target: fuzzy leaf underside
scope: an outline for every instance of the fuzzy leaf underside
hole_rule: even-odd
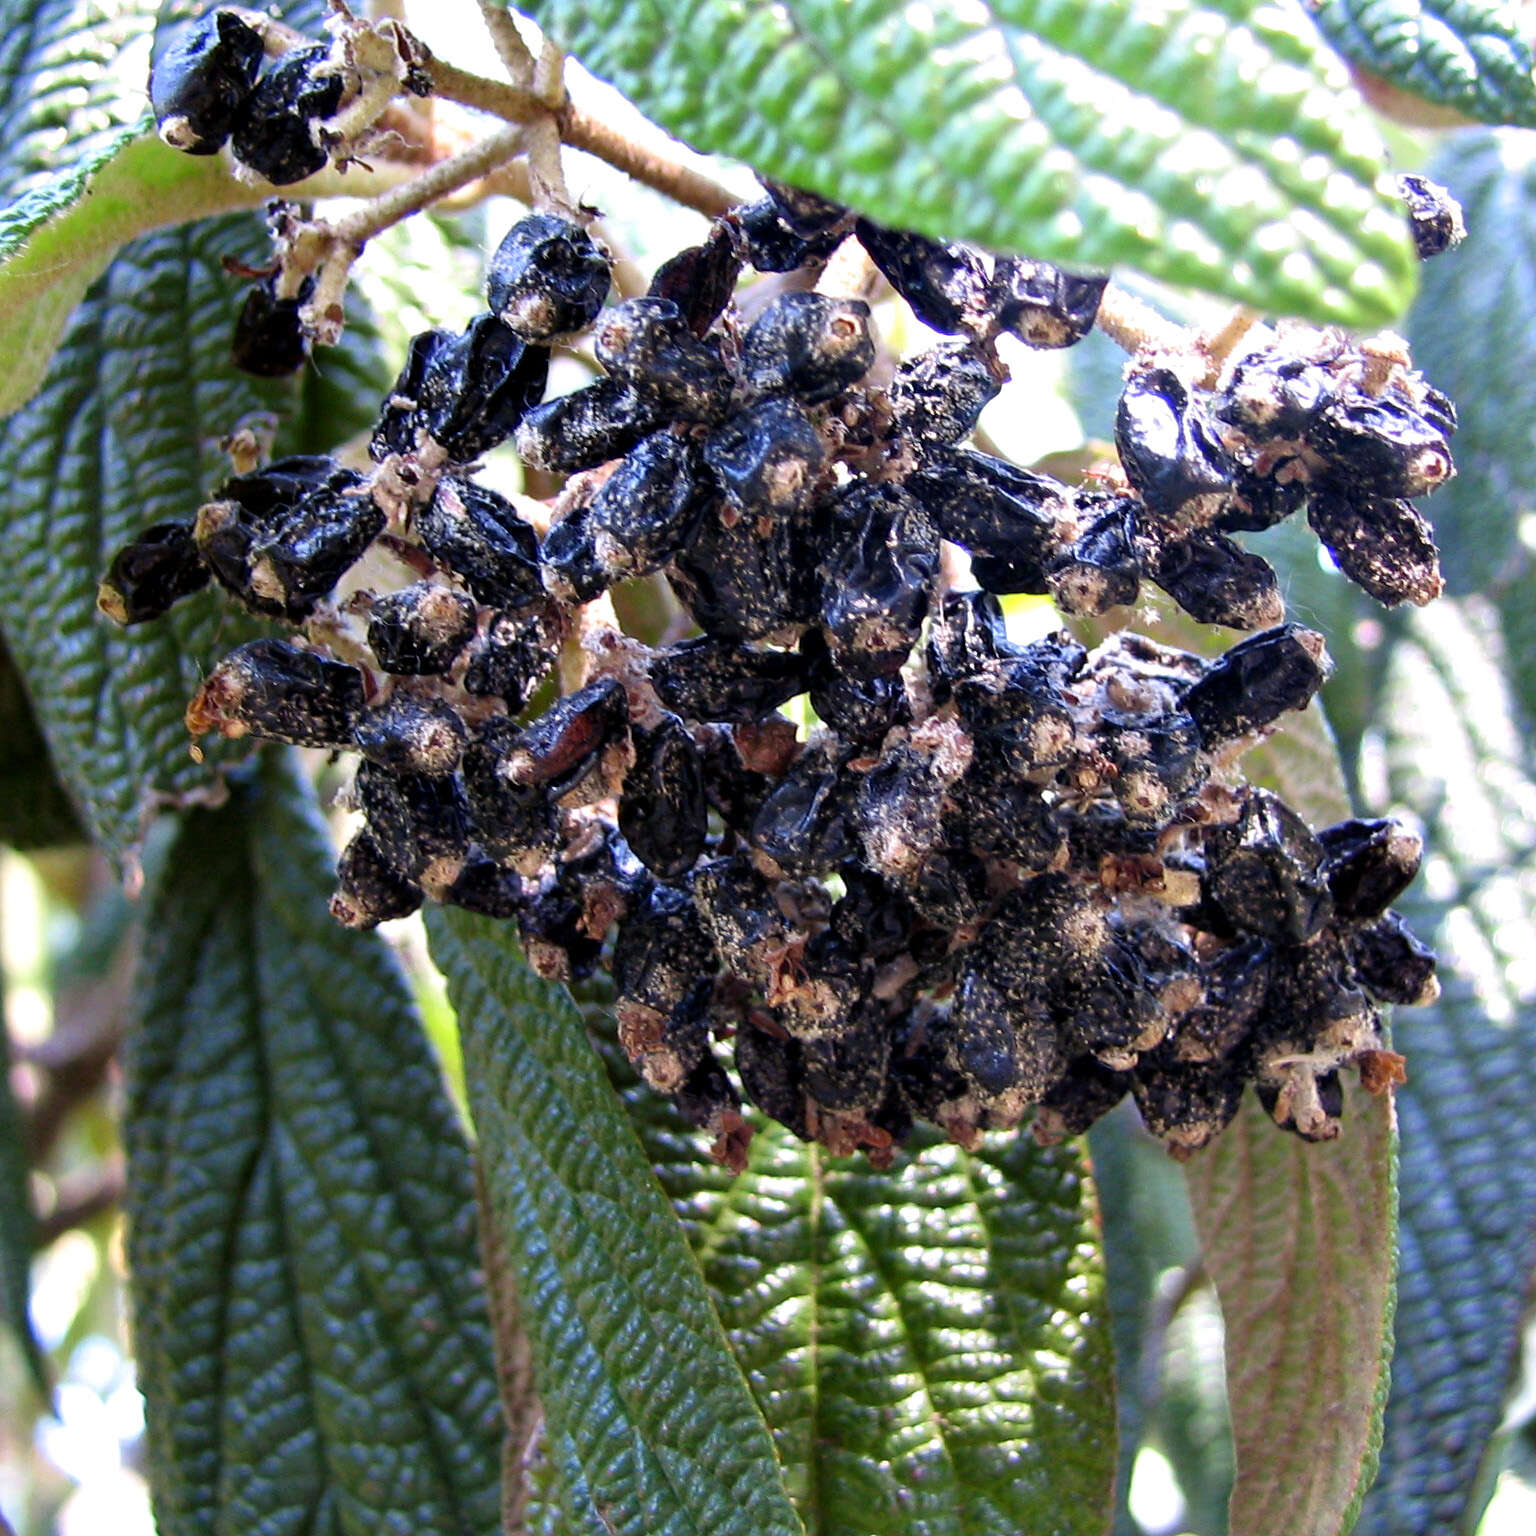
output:
[[[1440,957],[1441,1001],[1429,1009],[1400,1009],[1394,1023],[1395,1045],[1408,1056],[1409,1082],[1397,1093],[1402,1129],[1402,1256],[1396,1354],[1379,1480],[1365,1503],[1360,1536],[1436,1536],[1475,1529],[1489,1487],[1478,1477],[1517,1364],[1536,1246],[1536,1171],[1530,1156],[1536,1121],[1528,1085],[1536,1038],[1536,897],[1536,783],[1529,743],[1517,735],[1494,617],[1484,602],[1443,600],[1411,620],[1391,651],[1382,717],[1392,800],[1425,823],[1432,856],[1403,904],[1405,914]]]
[[[1382,153],[1336,58],[1284,13],[1249,0],[1190,0],[1172,7],[1143,0],[1000,0],[914,9],[896,0],[790,0],[770,7],[737,0],[534,0],[524,8],[586,64],[686,141],[856,207],[885,224],[1079,266],[1130,265],[1161,279],[1227,295],[1262,309],[1353,325],[1379,324],[1403,312],[1416,280],[1401,213],[1376,187]]]
[[[0,427],[0,448],[10,471],[0,491],[0,511],[8,530],[8,558],[0,564],[0,599],[9,643],[62,777],[95,837],[115,856],[133,848],[146,810],[157,800],[209,793],[223,767],[249,750],[210,739],[204,764],[193,763],[182,718],[186,703],[211,665],[251,630],[215,590],[196,594],[162,619],[121,631],[94,610],[97,585],[114,551],[155,521],[190,518],[228,469],[216,445],[242,416],[295,400],[297,386],[261,384],[235,372],[226,353],[238,282],[221,272],[221,257],[259,258],[265,239],[255,216],[235,214],[142,237],[116,258],[73,317],[41,392]]]
[[[496,1528],[501,1428],[490,1333],[475,1253],[474,1196],[467,1149],[402,978],[380,940],[339,930],[325,912],[333,856],[298,773],[278,756],[258,775],[244,775],[225,809],[191,813],[169,856],[145,931],[128,1057],[129,1252],[140,1375],[147,1402],[150,1483],[162,1536],[241,1532],[484,1536]]]
[[[1226,1329],[1227,1387],[1237,1465],[1229,1516],[1232,1536],[1330,1536],[1350,1530],[1377,1468],[1392,1349],[1397,1225],[1397,1136],[1390,1097],[1372,1098],[1352,1079],[1347,1082],[1343,1135],[1333,1143],[1310,1145],[1278,1129],[1250,1092],[1237,1118],[1217,1142],[1185,1165],[1191,1204],[1205,1259],[1221,1303]],[[1328,724],[1315,703],[1301,716],[1286,716],[1281,731],[1243,760],[1248,777],[1274,791],[1318,827],[1348,816],[1349,806]]]
[[[428,915],[430,941],[460,1022],[467,1080],[489,1200],[522,1296],[565,1523],[574,1531],[624,1536],[803,1536],[804,1528],[789,1501],[768,1430],[733,1357],[685,1239],[567,994],[539,983],[523,961],[515,929],[484,918],[445,908]]]
[[[1536,126],[1536,85],[1530,41],[1521,24],[1522,6],[1506,0],[1310,0],[1309,8],[1326,38],[1350,61],[1414,95],[1480,122],[1495,125]]]
[[[759,1120],[747,1171],[735,1177],[713,1162],[667,1101],[641,1085],[610,1041],[603,1021],[605,1055],[696,1254],[738,1359],[771,1425],[792,1492],[812,1536],[1014,1536],[1100,1536],[1111,1517],[1116,1445],[1112,1364],[1096,1201],[1080,1145],[1042,1150],[1026,1134],[992,1138],[974,1155],[925,1133],[885,1171],[799,1143],[785,1128]]]

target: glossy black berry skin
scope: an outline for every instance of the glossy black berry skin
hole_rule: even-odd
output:
[[[686,719],[746,723],[761,719],[807,688],[807,670],[803,658],[792,652],[749,646],[707,637],[679,642],[654,654],[648,675],[662,702]]]
[[[706,488],[702,485],[698,452],[690,441],[669,431],[653,435],[635,447],[600,488],[586,511],[599,561],[612,574],[643,575],[655,570],[678,552],[689,533]]]
[[[676,303],[692,335],[703,337],[729,304],[742,266],[742,258],[727,226],[717,224],[702,244],[686,248],[659,267],[650,286],[649,295]]]
[[[540,342],[583,329],[596,318],[607,295],[611,277],[609,260],[580,226],[549,213],[533,213],[513,226],[492,256],[487,273],[487,297],[490,310],[525,341]]]
[[[988,295],[995,326],[1034,347],[1056,349],[1076,344],[1092,329],[1109,278],[1074,274],[1044,263],[1017,258],[999,259]]]
[[[749,385],[764,393],[788,392],[813,403],[829,399],[863,377],[874,360],[874,344],[869,325],[870,310],[863,301],[795,291],[773,301],[749,330],[743,342],[742,367]]]
[[[222,147],[241,119],[254,90],[264,51],[260,35],[231,12],[217,9],[183,25],[157,58],[151,70],[149,86],[151,106],[163,138],[174,147],[195,155],[211,155]]]
[[[411,340],[406,361],[390,393],[383,402],[379,418],[370,442],[370,456],[379,463],[391,454],[408,454],[417,450],[419,420],[416,408],[421,399],[424,380],[441,352],[453,341],[451,332],[435,329],[416,334]]]
[[[535,604],[510,612],[491,613],[477,639],[472,644],[463,677],[465,691],[474,696],[499,696],[508,712],[518,713],[555,663],[561,632],[548,604]]]
[[[445,450],[454,463],[470,463],[511,436],[526,414],[541,401],[548,375],[549,355],[547,347],[526,343],[494,315],[475,318],[463,334],[437,348],[424,368],[415,423]]]
[[[282,377],[298,371],[309,358],[310,338],[300,318],[300,309],[313,290],[313,278],[307,278],[293,297],[277,298],[274,278],[265,278],[251,289],[241,307],[231,340],[231,359],[239,370],[258,377]]]
[[[871,259],[922,322],[941,332],[952,334],[981,321],[986,312],[989,277],[981,256],[963,246],[943,244],[916,233],[887,229],[861,217],[856,224],[856,235]]]
[[[1205,415],[1204,406],[1169,369],[1149,368],[1132,376],[1121,396],[1115,426],[1115,443],[1130,483],[1153,513],[1172,517],[1194,498],[1223,494],[1232,483],[1236,467]]]
[[[207,585],[211,574],[199,555],[191,523],[170,521],[148,527],[115,555],[98,592],[97,607],[115,622],[127,627],[163,616],[174,603]]]
[[[232,738],[248,735],[305,747],[338,748],[351,744],[364,708],[364,679],[359,669],[276,640],[250,641],[227,656],[206,679],[188,710],[188,727],[195,732],[212,729]]]
[[[635,727],[632,732],[635,758],[625,777],[619,815],[619,827],[636,857],[661,879],[674,879],[691,868],[705,848],[708,807],[704,787],[702,761],[697,747],[685,724],[677,716],[666,716],[653,728]]]
[[[460,765],[467,734],[459,715],[443,700],[420,700],[408,694],[397,694],[384,704],[365,711],[355,731],[355,743],[366,759],[391,772],[433,775],[450,774]]]
[[[1461,241],[1467,234],[1460,206],[1446,188],[1424,177],[1413,174],[1402,174],[1397,177],[1397,192],[1407,206],[1410,227],[1418,256],[1422,261],[1441,254]]]
[[[473,600],[443,584],[424,581],[377,599],[370,610],[367,641],[384,671],[399,675],[424,676],[445,674],[475,633],[476,613]]]
[[[1385,607],[1407,602],[1421,606],[1435,599],[1444,587],[1433,531],[1425,518],[1407,501],[1325,485],[1316,488],[1308,501],[1307,521],[1344,574]]]
[[[292,50],[277,60],[259,81],[231,138],[235,158],[277,186],[290,184],[319,172],[328,163],[329,153],[318,137],[319,124],[336,113],[342,100],[343,79],[329,64],[330,50],[324,44]]]
[[[1286,624],[1251,637],[1228,650],[1181,693],[1181,705],[1194,718],[1207,747],[1213,747],[1273,724],[1283,712],[1304,708],[1326,678],[1328,664],[1320,636],[1293,624]]]
[[[731,216],[735,221],[745,258],[756,271],[770,273],[790,272],[829,255],[843,237],[837,229],[825,230],[808,237],[800,234],[785,220],[778,204],[770,197],[734,210]]]
[[[794,400],[774,396],[754,404],[711,433],[703,442],[703,457],[721,488],[733,503],[750,516],[776,516],[801,510],[813,496],[826,455],[823,439],[806,409]]]
[[[337,869],[338,887],[330,902],[330,914],[344,926],[357,929],[370,929],[385,921],[407,916],[419,908],[424,898],[420,886],[399,873],[385,856],[371,832],[365,827],[354,836],[342,853]]]
[[[980,354],[963,342],[940,344],[902,363],[890,390],[897,431],[924,448],[957,443],[972,432],[984,407],[999,394],[1002,384],[996,372]]]
[[[520,458],[533,467],[564,474],[595,467],[625,453],[644,438],[667,424],[667,413],[658,402],[643,397],[621,379],[607,378],[527,410],[516,431],[516,445]]]
[[[467,477],[443,476],[430,503],[419,513],[415,525],[425,547],[444,567],[458,575],[480,603],[506,609],[519,608],[544,597],[537,533],[504,497]]]

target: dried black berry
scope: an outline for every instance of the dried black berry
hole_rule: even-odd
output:
[[[343,485],[337,475],[324,487],[308,495],[270,526],[254,531],[245,557],[248,573],[247,600],[262,611],[280,613],[293,622],[310,615],[385,528],[385,513],[364,490],[360,477],[353,476]]]
[[[1181,704],[1196,721],[1208,749],[1270,725],[1284,712],[1305,708],[1327,676],[1328,664],[1321,636],[1291,623],[1255,635],[1228,650],[1182,693]]]
[[[946,245],[915,233],[886,229],[862,217],[855,225],[857,237],[869,256],[921,321],[940,332],[953,333],[980,323],[986,314],[989,278],[985,262],[977,253],[961,245]]]
[[[368,643],[383,670],[398,675],[439,675],[446,672],[475,633],[476,609],[470,598],[440,583],[423,581],[375,600],[369,612]]]
[[[510,749],[505,772],[514,784],[545,786],[551,795],[565,795],[590,774],[599,770],[615,779],[627,753],[629,733],[627,699],[622,685],[606,677],[559,700],[525,730]]]
[[[671,301],[677,305],[691,332],[701,338],[725,309],[731,298],[743,262],[725,224],[716,224],[703,244],[687,248],[663,264],[654,275],[649,292],[651,296]]]
[[[1418,871],[1423,851],[1422,840],[1402,824],[1390,819],[1350,819],[1320,830],[1317,836],[1325,852],[1323,871],[1338,914],[1347,921],[1364,921],[1380,918],[1412,882]]]
[[[740,232],[742,248],[746,259],[758,272],[779,273],[794,271],[813,261],[823,259],[841,242],[843,235],[836,227],[807,237],[797,232],[784,218],[777,203],[770,197],[735,209],[728,216]]]
[[[890,388],[896,430],[923,446],[956,444],[974,429],[981,411],[1000,392],[1001,382],[993,368],[968,343],[944,343],[902,363]]]
[[[463,680],[465,691],[474,696],[495,696],[502,699],[508,713],[518,713],[555,662],[563,625],[549,604],[536,604],[509,613],[499,612],[492,614],[472,647]]]
[[[231,359],[239,370],[260,377],[281,377],[298,371],[310,355],[311,337],[300,319],[300,310],[314,289],[314,278],[306,278],[292,297],[277,297],[275,275],[259,280],[247,295],[237,318],[231,342]]]
[[[1226,536],[1208,529],[1199,529],[1162,541],[1143,541],[1145,573],[1198,622],[1246,630],[1272,627],[1284,618],[1285,606],[1275,573],[1266,560],[1244,549]]]
[[[629,452],[616,470],[603,484],[586,508],[586,521],[593,537],[596,559],[611,575],[643,575],[655,570],[678,552],[690,531],[704,488],[697,450],[689,440],[666,431],[646,439]]]
[[[1237,822],[1211,828],[1205,842],[1207,869],[1201,894],[1236,930],[1301,945],[1315,937],[1332,918],[1334,910],[1323,865],[1324,849],[1299,816],[1269,792],[1249,788]]]
[[[211,573],[200,557],[190,523],[172,521],[151,525],[115,555],[97,593],[97,607],[119,625],[133,625],[163,616],[176,602],[207,585]]]
[[[1136,546],[1134,517],[1135,503],[1127,498],[1111,498],[1102,507],[1090,503],[1084,508],[1090,515],[1075,538],[1063,545],[1046,566],[1046,585],[1060,608],[1069,615],[1095,616],[1135,601],[1140,587],[1141,565]],[[985,566],[976,578],[991,590],[990,572]]]
[[[319,123],[337,113],[345,86],[339,69],[330,62],[330,50],[325,44],[291,50],[276,61],[258,83],[232,133],[232,147],[235,158],[277,186],[297,182],[324,169],[330,156],[318,133]]]
[[[619,827],[637,858],[661,879],[673,879],[690,869],[704,849],[708,811],[700,752],[684,723],[670,714],[652,729],[633,728],[634,761],[625,776],[619,810]]]
[[[776,516],[801,510],[813,495],[825,457],[824,442],[807,412],[794,400],[770,397],[751,406],[711,433],[703,443],[703,457],[729,499],[749,515]]]
[[[525,873],[534,874],[559,845],[558,821],[550,799],[542,786],[517,783],[511,776],[512,755],[521,735],[515,721],[504,715],[491,718],[466,745],[462,761],[461,776],[474,837],[495,858],[514,864]]]
[[[1308,502],[1308,522],[1346,576],[1387,607],[1406,601],[1423,607],[1444,589],[1438,553],[1430,525],[1409,502],[1331,486],[1317,486]]]
[[[416,425],[427,432],[456,463],[470,463],[510,436],[531,408],[540,402],[547,379],[549,357],[548,348],[523,342],[512,329],[493,315],[478,316],[462,335],[436,347],[427,363],[419,386]]]
[[[382,922],[410,915],[421,905],[424,896],[420,886],[398,873],[384,856],[370,831],[365,827],[354,836],[343,851],[337,868],[338,888],[331,899],[329,909],[333,918],[344,926],[356,929],[370,929]]]
[[[1147,368],[1132,375],[1122,393],[1117,412],[1115,434],[1116,447],[1130,483],[1154,513],[1171,518],[1193,499],[1223,494],[1232,484],[1236,467],[1206,416],[1204,406],[1168,368]]]
[[[363,712],[365,679],[358,669],[277,640],[265,639],[246,643],[225,657],[202,684],[187,711],[187,728],[195,735],[214,729],[231,739],[250,735],[300,746],[334,748],[350,745]]]
[[[779,297],[765,309],[743,339],[742,369],[750,387],[764,393],[788,392],[812,403],[827,400],[862,378],[874,361],[874,343],[869,324],[870,312],[864,301],[794,291]]]
[[[161,138],[172,147],[196,155],[212,155],[223,145],[236,126],[254,90],[264,51],[261,36],[231,11],[215,10],[181,26],[153,64],[149,84],[150,100]]]
[[[466,739],[466,730],[457,712],[443,700],[423,700],[401,693],[382,705],[365,712],[356,727],[355,743],[365,758],[392,772],[434,775],[451,773],[458,767]]]
[[[443,476],[430,503],[416,515],[416,529],[425,547],[441,565],[462,579],[479,603],[506,609],[516,609],[541,600],[545,595],[539,560],[539,539],[533,527],[520,516],[511,502],[468,477]]]
[[[1428,259],[1449,249],[1465,238],[1466,230],[1460,206],[1447,189],[1418,174],[1400,174],[1396,180],[1398,194],[1407,206],[1409,221],[1418,257]]]
[[[762,718],[807,689],[807,670],[803,658],[793,652],[743,645],[732,641],[703,637],[669,646],[653,654],[649,668],[650,680],[662,702],[685,718],[700,721],[748,723]]]
[[[800,236],[809,239],[841,224],[847,218],[847,209],[817,194],[760,175],[759,179],[784,220]]]
[[[1346,937],[1345,944],[1357,978],[1370,996],[1382,1002],[1404,1005],[1427,1005],[1439,995],[1435,955],[1412,934],[1399,916],[1389,912],[1375,922],[1353,930]]]
[[[561,474],[594,467],[626,452],[647,436],[667,424],[668,417],[662,403],[642,397],[621,379],[609,378],[537,406],[525,413],[516,431],[516,447],[521,458],[532,467]]]
[[[1045,263],[1017,258],[999,259],[987,297],[998,329],[1017,336],[1029,345],[1041,348],[1061,348],[1077,343],[1092,329],[1109,277],[1072,274]]]
[[[610,261],[580,226],[549,213],[532,213],[513,226],[492,256],[487,272],[488,308],[525,341],[538,342],[583,329],[596,318],[607,296],[610,280]]]
[[[416,334],[411,340],[406,362],[391,391],[382,404],[380,417],[370,442],[370,457],[380,463],[389,455],[414,453],[418,446],[418,425],[417,406],[421,399],[424,380],[441,352],[453,343],[452,333],[435,329]]]
[[[369,832],[386,862],[402,876],[419,884],[428,894],[438,898],[458,878],[468,854],[471,835],[469,813],[462,787],[453,775],[398,773],[366,760],[359,767],[354,784],[354,797],[365,818]]]
[[[1348,494],[1398,498],[1422,495],[1445,483],[1455,472],[1445,428],[1430,415],[1397,398],[1352,393],[1338,399],[1321,411],[1309,429],[1309,444],[1329,460],[1329,474]]]

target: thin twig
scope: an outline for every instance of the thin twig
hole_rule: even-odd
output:
[[[483,22],[509,79],[526,87],[532,80],[536,61],[523,38],[510,12],[493,0],[478,0],[478,8]]]
[[[1116,285],[1110,283],[1103,295],[1096,320],[1097,327],[1125,351],[1133,355],[1145,352],[1188,353],[1192,341],[1184,328],[1169,320],[1149,305]]]

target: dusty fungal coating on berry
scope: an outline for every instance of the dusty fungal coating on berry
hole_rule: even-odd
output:
[[[150,101],[161,139],[171,147],[195,155],[211,155],[221,148],[244,115],[255,88],[264,53],[260,35],[231,11],[217,9],[180,26],[152,64],[149,85]]]
[[[1174,1155],[1194,1156],[1226,1127],[1250,1085],[1281,1128],[1311,1141],[1341,1134],[1345,1075],[1384,1092],[1404,1069],[1386,1045],[1380,1008],[1433,999],[1435,960],[1391,909],[1419,867],[1418,837],[1393,821],[1353,819],[1315,831],[1277,796],[1242,784],[1240,754],[1310,703],[1329,670],[1322,637],[1287,620],[1275,572],[1237,538],[1303,514],[1345,575],[1383,603],[1428,601],[1440,588],[1432,531],[1413,502],[1449,478],[1455,414],[1395,341],[1294,326],[1251,331],[1214,382],[1172,353],[1133,358],[1118,409],[1117,461],[1072,485],[973,446],[979,415],[1006,382],[998,338],[1066,346],[1094,324],[1105,281],[883,228],[811,195],[775,186],[658,269],[646,294],[609,305],[610,261],[577,221],[541,210],[516,223],[491,258],[485,314],[414,338],[372,433],[366,474],[321,455],[242,459],[190,522],[151,527],[111,563],[101,606],[120,622],[149,623],[211,577],[259,616],[303,628],[304,644],[254,641],[217,665],[188,709],[188,726],[357,754],[352,800],[363,822],[340,858],[333,915],[366,928],[439,900],[514,925],[537,974],[562,981],[611,972],[619,1041],[643,1078],[739,1170],[759,1113],[840,1156],[859,1151],[880,1167],[923,1120],[964,1146],[1029,1123],[1044,1143],[1079,1134],[1126,1096]],[[1072,626],[1141,601],[1151,582],[1198,623],[1254,632],[1209,659],[1124,631],[1090,648],[1066,628],[1016,639],[998,595],[1049,596]],[[953,336],[902,360],[880,355],[867,303],[820,290],[860,243],[920,317]],[[552,494],[505,496],[477,461],[512,438],[526,470],[568,477]],[[551,341],[595,359],[600,378],[543,402]],[[284,130],[324,152],[329,95],[296,106]],[[312,51],[295,93],[330,89]],[[785,275],[754,290],[747,267]]]

